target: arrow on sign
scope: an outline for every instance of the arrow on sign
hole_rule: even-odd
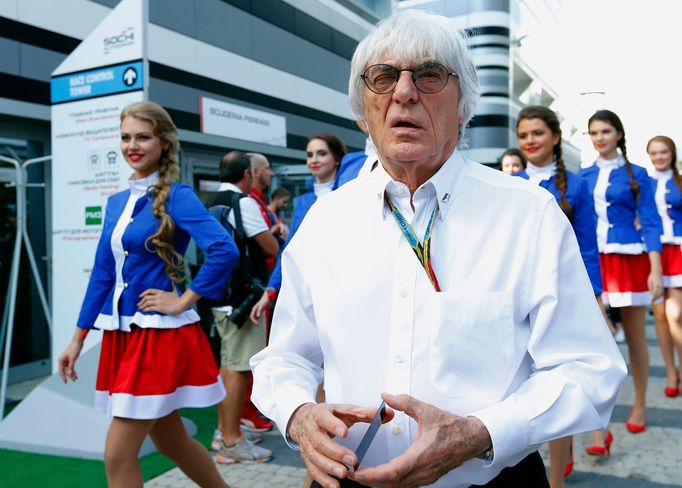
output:
[[[138,76],[136,70],[132,67],[128,67],[125,71],[123,75],[123,79],[126,86],[132,86],[135,82]]]

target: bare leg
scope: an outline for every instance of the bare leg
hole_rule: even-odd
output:
[[[224,422],[223,417],[223,410],[219,404],[217,409],[218,413],[218,423],[217,427],[221,432],[223,429]],[[225,377],[227,371],[226,367],[221,365],[219,370],[221,378],[225,387],[227,392],[227,387]],[[229,391],[226,396],[230,394]]]
[[[140,448],[146,436],[153,427],[156,420],[139,420],[114,417],[111,423],[107,434],[104,457],[107,480],[109,488],[134,488],[143,486],[143,480],[138,458]]]
[[[630,367],[635,389],[635,401],[631,412],[628,421],[634,424],[644,424],[646,421],[646,393],[649,371],[649,358],[645,327],[645,307],[641,306],[630,306],[621,309],[624,330],[627,342],[629,354]]]
[[[669,325],[666,316],[667,309],[670,308],[667,302],[671,300],[666,298],[665,303],[657,303],[652,306],[654,314],[656,332],[660,349],[666,370],[667,376],[667,386],[673,388],[677,387],[677,371],[675,367],[673,345]]]
[[[679,365],[678,376],[678,381],[682,381],[682,288],[668,289],[669,294],[666,303],[666,314],[668,318],[668,322],[670,334],[677,353]]]
[[[179,412],[177,410],[157,421],[149,434],[160,453],[174,461],[179,468],[194,482],[201,487],[208,488],[218,487],[223,488],[228,486],[221,476],[208,452],[200,443],[188,436],[181,419]]]
[[[593,431],[592,434],[592,445],[595,446],[605,446],[605,440],[606,436],[605,431],[604,431],[598,430],[600,431]]]
[[[234,444],[241,436],[240,425],[241,415],[247,392],[248,372],[234,371],[224,368],[223,380],[227,393],[226,397],[221,403],[219,408],[221,409],[223,422],[222,426],[223,440],[227,446]]]
[[[556,439],[549,442],[550,464],[550,475],[549,480],[551,488],[564,488],[564,473],[565,467],[569,461],[569,451],[570,437],[563,437],[565,438]]]

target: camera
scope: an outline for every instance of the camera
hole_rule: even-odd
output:
[[[240,301],[238,305],[233,305],[232,311],[228,313],[230,321],[237,325],[239,327],[243,326],[249,316],[251,310],[261,297],[265,291],[265,286],[256,278],[252,277],[246,285],[241,296],[243,297]]]

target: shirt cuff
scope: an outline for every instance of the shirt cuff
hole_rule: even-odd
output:
[[[483,467],[492,467],[500,465],[507,459],[516,455],[530,445],[531,424],[522,408],[512,396],[501,402],[469,414],[481,420],[488,430],[491,438],[494,455],[492,461],[484,463]]]

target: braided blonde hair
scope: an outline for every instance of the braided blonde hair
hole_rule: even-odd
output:
[[[172,218],[167,212],[166,206],[172,183],[177,177],[179,173],[179,164],[175,157],[179,147],[177,129],[170,116],[164,108],[154,102],[145,101],[133,103],[124,108],[120,115],[121,122],[128,116],[147,121],[152,124],[154,132],[162,141],[168,145],[162,152],[159,164],[159,180],[157,184],[153,185],[147,195],[150,201],[153,195],[152,212],[160,221],[157,231],[145,241],[145,246],[149,252],[155,252],[165,264],[165,272],[170,279],[175,282],[182,282],[184,278],[183,270],[184,264],[184,257],[176,251],[174,247],[175,224]]]

